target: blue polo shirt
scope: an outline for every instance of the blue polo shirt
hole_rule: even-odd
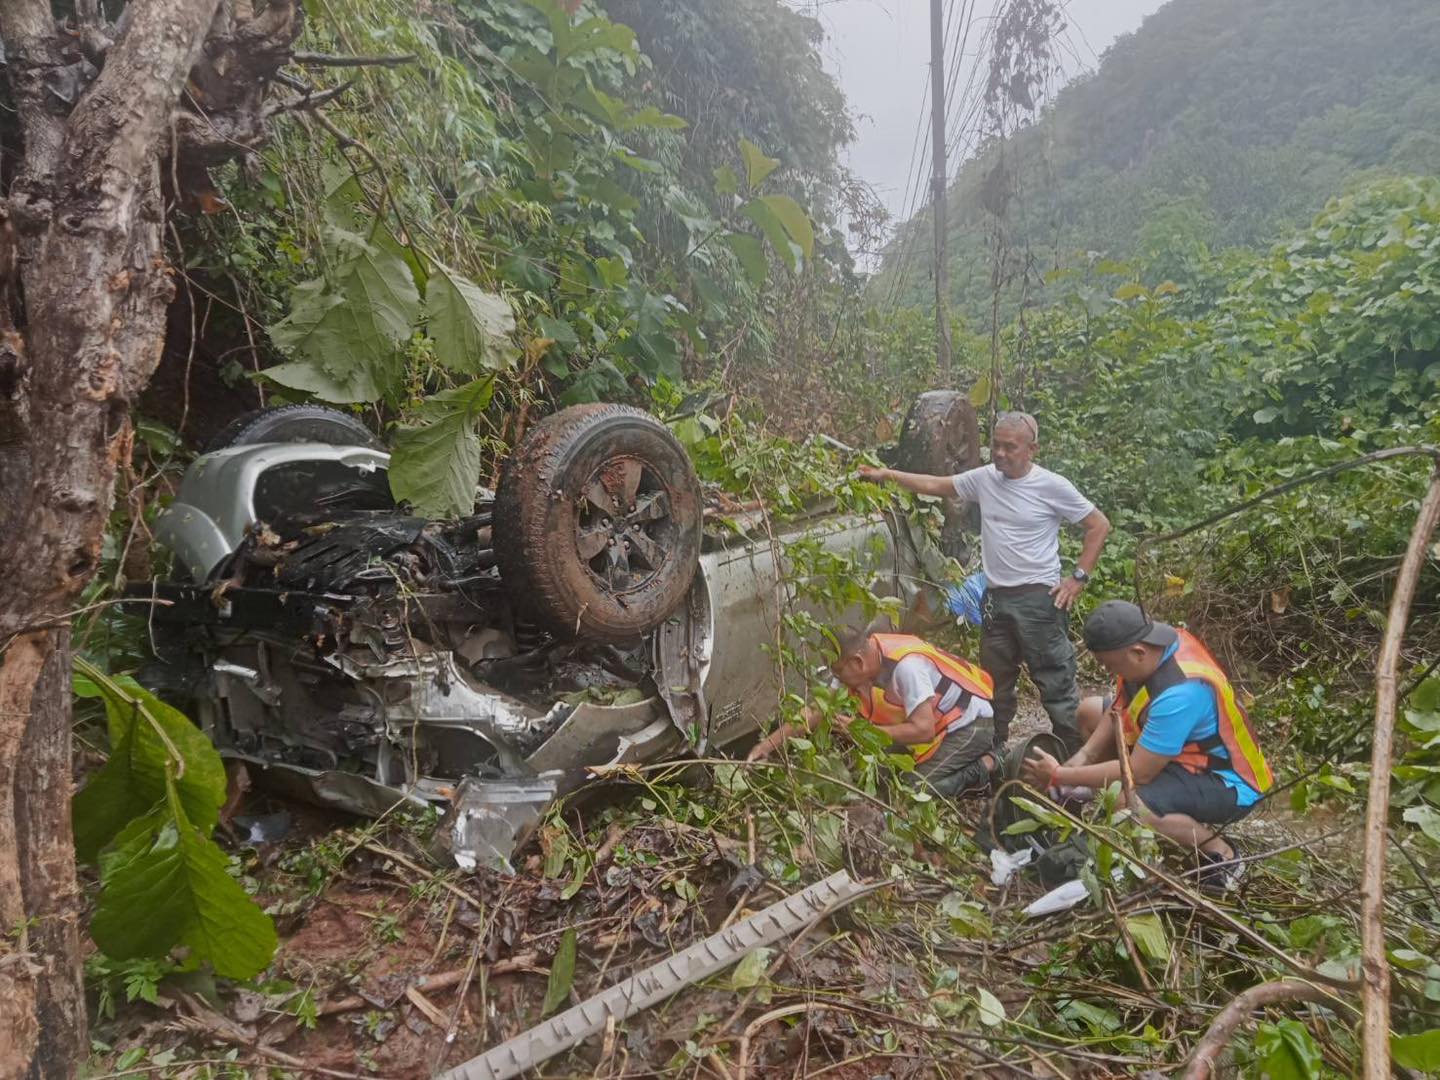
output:
[[[1197,679],[1190,679],[1163,691],[1151,701],[1138,744],[1154,753],[1172,758],[1178,755],[1186,744],[1210,738],[1219,731],[1218,707],[1215,693],[1207,682]],[[1216,774],[1236,792],[1238,807],[1249,807],[1259,800],[1261,794],[1250,786],[1232,769],[1216,769]],[[1223,745],[1210,752],[1216,756],[1229,760],[1228,750]],[[1178,649],[1178,641],[1163,654],[1162,663],[1170,659]]]

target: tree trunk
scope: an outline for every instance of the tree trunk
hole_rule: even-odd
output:
[[[41,647],[48,654],[36,686],[21,752],[22,767],[16,778],[15,812],[22,900],[30,921],[29,949],[39,970],[35,1014],[38,1025],[38,1041],[29,1076],[45,1078],[69,1076],[86,1051],[86,1010],[80,964],[80,900],[75,878],[70,811],[71,782],[70,655],[69,632],[64,628],[35,635],[51,639]],[[43,710],[61,707],[61,715],[45,715]]]
[[[57,62],[57,38],[48,0],[2,0],[0,18],[12,89],[24,132],[26,156],[4,210],[17,239],[26,312],[20,364],[26,372],[28,485],[5,469],[7,575],[0,576],[0,921],[7,935],[0,953],[0,1077],[71,1076],[86,1043],[75,905],[75,871],[69,824],[68,615],[96,568],[118,466],[131,450],[129,407],[155,369],[163,343],[164,313],[174,287],[165,257],[159,163],[173,135],[175,109],[218,0],[139,0],[131,5],[129,27],[109,50],[101,71],[67,116],[61,115],[43,80]]]

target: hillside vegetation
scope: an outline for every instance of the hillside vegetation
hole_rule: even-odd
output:
[[[1425,0],[1382,0],[1364,5],[1337,0],[1172,0],[1107,50],[1096,72],[1067,86],[1037,122],[1004,142],[993,142],[960,169],[951,196],[951,275],[955,312],[973,320],[989,317],[993,237],[998,228],[1029,273],[1029,296],[1038,295],[1044,271],[1083,261],[1088,252],[1122,260],[1145,256],[1159,280],[1182,273],[1201,252],[1267,245],[1320,210],[1329,199],[1375,177],[1440,172],[1440,87],[1434,79],[1435,56],[1440,53],[1440,7]],[[903,302],[928,304],[931,224],[924,214],[902,229],[880,282],[904,267]],[[1003,197],[997,195],[996,165],[1004,169]]]
[[[957,179],[953,212],[955,364],[938,371],[928,299],[928,222],[907,222],[877,281],[861,279],[841,223],[875,224],[875,204],[838,162],[852,116],[820,59],[821,25],[787,0],[308,0],[281,75],[254,91],[276,105],[252,151],[167,179],[162,265],[177,283],[159,368],[115,399],[116,498],[84,503],[97,532],[94,557],[71,568],[75,594],[15,625],[59,639],[41,673],[55,699],[49,760],[75,759],[75,843],[70,843],[63,765],[45,772],[85,898],[64,911],[74,948],[44,958],[77,974],[83,928],[94,1076],[221,1077],[261,1072],[426,1076],[842,867],[881,886],[834,920],[745,961],[545,1067],[545,1076],[977,1075],[1106,1076],[1178,1072],[1237,993],[1297,973],[1333,992],[1322,1007],[1282,1002],[1234,1037],[1232,1064],[1244,1075],[1331,1080],[1359,1072],[1360,836],[1375,712],[1375,664],[1401,558],[1431,471],[1421,450],[1307,483],[1311,471],[1440,440],[1440,3],[1428,0],[1172,0],[1018,135],[991,142]],[[344,826],[301,810],[283,841],[230,830],[238,789],[195,720],[136,681],[157,648],[149,622],[115,600],[169,575],[155,520],[215,431],[255,406],[319,401],[344,410],[391,450],[391,492],[424,518],[462,518],[535,422],[572,402],[640,405],[669,425],[706,485],[713,527],[743,531],[735,507],[756,514],[786,570],[774,639],[749,644],[790,674],[823,672],[836,622],[889,609],[868,556],[787,529],[820,505],[857,515],[895,510],[938,532],[938,507],[859,480],[855,465],[894,436],[917,390],[968,389],[983,426],[1010,407],[1039,417],[1039,461],[1071,478],[1116,525],[1075,620],[1109,597],[1133,598],[1200,633],[1235,678],[1282,784],[1240,828],[1249,870],[1239,892],[1213,902],[1195,895],[1183,860],[1119,807],[1115,784],[1075,820],[1035,792],[1013,833],[1046,831],[1084,845],[1086,897],[1070,914],[1040,923],[1022,912],[1044,889],[1034,871],[999,887],[975,839],[986,803],[944,800],[902,782],[915,761],[868,724],[841,724],[849,702],[816,675],[808,689],[825,721],[767,763],[704,759],[613,771],[600,805],[568,800],[546,816],[508,875],[437,870],[425,863],[436,821],[428,813]],[[1440,1072],[1440,677],[1440,545],[1430,543],[1403,648],[1384,914],[1396,1063]],[[182,847],[193,867],[160,907],[135,881]],[[7,180],[26,141],[13,86],[0,117]],[[0,933],[0,976],[30,954],[29,917]],[[950,624],[935,639],[958,654],[978,654],[975,628]],[[1267,493],[1265,500],[1171,542],[1156,539]],[[0,422],[26,390],[17,374],[0,380]],[[209,941],[197,930],[204,905],[233,933]],[[1056,13],[1060,0],[1008,0],[1000,10]],[[20,488],[0,455],[0,496],[22,506]],[[797,719],[805,702],[787,695],[765,723]],[[196,592],[219,604],[236,582],[217,579]],[[96,6],[60,1],[55,14],[72,21]],[[1092,690],[1104,676],[1086,655],[1080,678]],[[93,63],[72,65],[82,102]]]

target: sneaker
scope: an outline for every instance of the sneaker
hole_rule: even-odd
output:
[[[1229,858],[1201,851],[1199,853],[1201,861],[1197,877],[1197,883],[1201,892],[1211,896],[1222,896],[1236,888],[1244,875],[1246,864],[1235,860],[1242,858],[1240,846],[1231,838],[1228,842],[1234,854]]]

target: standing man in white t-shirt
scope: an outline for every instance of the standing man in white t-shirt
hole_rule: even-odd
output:
[[[922,475],[864,466],[860,475],[875,482],[891,481],[916,493],[975,502],[980,506],[982,565],[988,580],[980,653],[981,666],[994,678],[996,747],[1002,750],[1016,709],[1016,684],[1022,663],[1037,686],[1054,731],[1073,753],[1082,742],[1076,720],[1079,698],[1074,647],[1068,635],[1069,611],[1094,570],[1110,528],[1107,518],[1066,479],[1034,463],[1038,440],[1038,424],[1028,413],[1006,412],[996,420],[991,441],[991,463],[952,477]],[[1083,546],[1074,568],[1063,574],[1059,554],[1059,530],[1062,523],[1079,524],[1084,530]]]

